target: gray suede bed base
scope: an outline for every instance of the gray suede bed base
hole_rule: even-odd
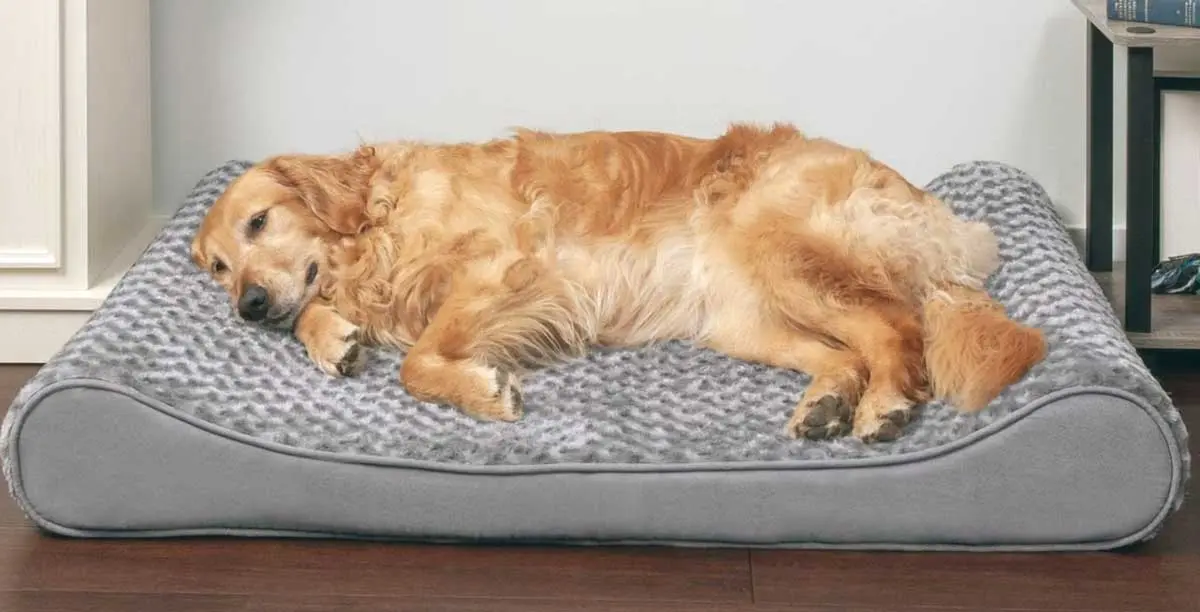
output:
[[[404,392],[395,375],[402,355],[376,351],[362,377],[332,380],[310,365],[294,338],[244,325],[231,316],[227,296],[190,262],[187,245],[205,210],[247,163],[234,161],[211,172],[80,332],[20,392],[0,429],[0,452],[11,493],[33,522],[54,533],[82,537],[153,537],[211,535],[374,538],[427,541],[601,543],[878,549],[1099,550],[1151,539],[1181,502],[1190,471],[1186,430],[1174,406],[1128,343],[1102,293],[1084,268],[1046,194],[1029,176],[1007,165],[982,162],[957,166],[927,186],[964,216],[988,222],[998,234],[1002,263],[988,287],[1013,317],[1046,331],[1048,357],[979,414],[962,414],[941,403],[926,404],[896,442],[867,445],[851,438],[822,442],[786,438],[782,425],[809,378],[801,374],[741,362],[679,342],[593,355],[535,374],[526,381],[527,414],[518,424],[477,423],[450,407],[418,402]]]
[[[40,501],[28,509],[39,526],[58,534],[83,537],[251,536],[369,538],[432,541],[590,543],[820,548],[999,550],[1100,550],[1143,540],[1163,519],[1176,492],[1179,456],[1172,453],[1168,426],[1136,398],[1106,389],[1082,389],[1050,397],[951,445],[909,455],[870,460],[762,462],[698,465],[450,466],[407,460],[336,455],[274,444],[215,427],[147,398],[101,381],[77,381],[61,389],[51,389],[20,426],[23,497]]]

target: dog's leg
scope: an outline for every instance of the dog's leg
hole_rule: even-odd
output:
[[[805,326],[825,331],[861,356],[866,366],[868,382],[864,393],[854,413],[852,434],[866,441],[889,441],[897,438],[909,420],[915,404],[926,393],[923,372],[923,344],[920,324],[916,314],[892,304],[871,302],[855,303],[833,300],[812,300],[795,295],[787,311]]]
[[[334,376],[344,376],[356,374],[361,368],[365,360],[365,352],[361,347],[358,327],[347,320],[329,304],[323,301],[314,301],[305,307],[296,320],[294,334],[305,347],[311,360],[327,373]]]
[[[583,353],[591,339],[563,286],[532,258],[519,258],[505,267],[482,263],[456,285],[406,357],[401,369],[401,379],[411,395],[424,401],[450,403],[477,419],[514,421],[524,413],[519,377],[524,370]],[[514,261],[503,254],[491,261]]]
[[[867,370],[867,387],[854,413],[852,433],[865,441],[885,441],[895,439],[910,419],[912,408],[928,394],[924,371],[923,332],[917,308],[905,302],[902,288],[896,286],[887,271],[857,257],[841,245],[820,235],[795,230],[782,223],[775,223],[758,230],[746,244],[754,245],[744,263],[775,312],[783,316],[796,327],[815,330],[828,335],[861,356]]]
[[[928,392],[923,369],[923,342],[920,324],[916,314],[897,308],[860,306],[829,313],[826,325],[837,337],[862,355],[867,366],[869,383],[854,415],[853,434],[866,442],[895,440],[910,420],[916,403],[925,399]]]
[[[832,344],[826,339],[805,331],[759,321],[747,324],[747,316],[730,317],[729,325],[718,325],[706,344],[711,348],[737,358],[802,372],[811,376],[811,381],[797,405],[786,427],[786,433],[793,438],[824,439],[845,435],[850,432],[855,412],[866,382],[866,367],[861,357],[849,348]]]

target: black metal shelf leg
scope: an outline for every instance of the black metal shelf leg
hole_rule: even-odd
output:
[[[1153,96],[1154,121],[1153,138],[1153,163],[1152,170],[1153,176],[1151,201],[1153,209],[1153,240],[1152,259],[1155,265],[1162,261],[1162,149],[1164,121],[1163,116],[1163,98],[1164,86],[1160,78],[1155,78],[1155,86]]]
[[[1125,329],[1134,332],[1151,332],[1151,275],[1154,264],[1153,258],[1157,240],[1154,231],[1158,209],[1154,202],[1157,177],[1154,171],[1156,138],[1154,132],[1156,127],[1154,95],[1153,52],[1152,48],[1128,48],[1127,171],[1127,215],[1125,297]]]
[[[1113,45],[1099,29],[1090,23],[1087,47],[1088,68],[1087,111],[1087,193],[1085,262],[1090,271],[1112,271],[1113,260]]]

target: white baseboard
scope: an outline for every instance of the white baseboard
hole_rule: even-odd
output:
[[[54,310],[77,311],[91,311],[100,305],[128,269],[141,255],[149,244],[157,235],[168,218],[161,216],[150,217],[146,224],[114,259],[94,285],[86,289],[52,288],[0,289],[0,312],[13,310],[22,311],[43,311]]]
[[[1123,262],[1126,258],[1126,228],[1123,226],[1115,226],[1113,229],[1113,254],[1114,262]],[[1086,233],[1086,228],[1081,226],[1068,227],[1068,231],[1073,243],[1082,258],[1085,256]]]
[[[91,316],[91,311],[76,311],[58,310],[36,311],[2,310],[0,317],[0,363],[26,363],[41,364],[50,359]]]
[[[0,289],[0,363],[43,363],[54,355],[71,336],[83,325],[162,228],[166,217],[156,217],[149,220],[146,225],[114,260],[100,280],[94,286],[84,289],[51,288],[41,289]]]

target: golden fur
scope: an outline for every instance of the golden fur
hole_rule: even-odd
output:
[[[787,124],[767,128],[736,124],[715,140],[645,132],[556,134],[522,130],[510,137],[476,144],[388,142],[337,155],[283,155],[262,161],[233,183],[212,208],[193,242],[193,257],[247,310],[246,287],[259,286],[270,299],[251,317],[293,329],[317,365],[333,375],[353,373],[361,357],[359,341],[409,349],[399,376],[410,393],[423,400],[452,403],[476,418],[514,420],[521,415],[520,376],[531,368],[585,353],[593,345],[627,346],[669,339],[689,340],[735,357],[810,373],[814,379],[787,426],[789,435],[822,438],[850,433],[866,440],[893,439],[909,419],[912,405],[933,395],[950,399],[962,410],[978,410],[1045,355],[1043,334],[1012,321],[984,290],[983,282],[997,264],[996,240],[985,225],[957,219],[946,206],[861,150],[805,136]]]

